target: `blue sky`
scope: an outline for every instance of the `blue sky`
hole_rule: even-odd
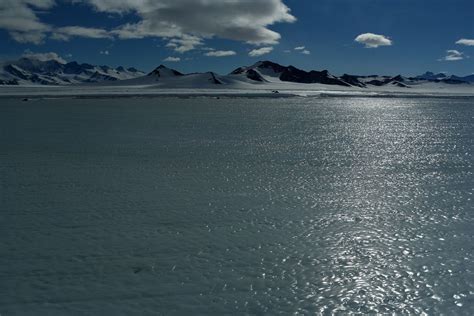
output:
[[[9,0],[0,0],[0,57],[4,59],[15,58],[26,53],[57,53],[62,59],[99,64],[131,66],[148,71],[162,63],[185,72],[213,70],[225,74],[239,66],[251,64],[259,60],[268,59],[287,65],[291,64],[304,69],[327,69],[336,74],[419,74],[427,70],[462,75],[474,74],[474,0],[249,0]]]

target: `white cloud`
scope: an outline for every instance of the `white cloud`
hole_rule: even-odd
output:
[[[124,13],[131,12],[136,14],[142,19],[138,23],[119,26],[114,32],[121,38],[165,37],[170,38],[181,38],[185,35],[191,35],[201,38],[217,37],[255,44],[277,44],[281,35],[269,29],[269,26],[279,22],[293,22],[297,19],[292,16],[288,7],[280,0],[260,0],[256,1],[242,0],[208,0],[204,1],[188,0],[121,0],[117,1],[109,0],[86,0],[99,11],[117,13]]]
[[[54,0],[0,0],[0,29],[7,30],[14,40],[23,43],[29,43],[40,44],[46,36],[46,34],[51,28],[50,26],[40,21],[36,14],[36,10],[45,10],[54,6]]]
[[[171,57],[171,56],[166,58],[162,61],[169,62],[177,62],[181,61],[181,58],[177,57]]]
[[[464,38],[459,40],[455,43],[459,45],[474,46],[474,39],[464,39]]]
[[[47,35],[43,32],[36,31],[24,32],[10,31],[9,33],[12,38],[16,41],[20,43],[32,43],[38,45],[43,43],[46,36]]]
[[[105,51],[100,51],[100,54],[103,55],[110,55],[110,52],[107,50],[103,50]]]
[[[438,60],[441,61],[457,61],[462,60],[468,57],[464,53],[460,52],[457,50],[447,50],[446,52],[446,56]]]
[[[41,61],[47,61],[54,60],[58,62],[63,64],[68,63],[63,58],[56,53],[55,52],[39,53],[35,53],[29,50],[26,50],[22,56],[23,57],[31,59],[35,59]]]
[[[136,15],[139,20],[135,23],[128,23],[120,25],[112,30],[106,30],[81,26],[68,26],[58,27],[42,22],[39,17],[38,12],[47,12],[59,1],[51,0],[0,0],[0,29],[6,29],[14,39],[20,42],[28,42],[39,44],[48,36],[57,40],[68,40],[73,37],[100,38],[107,38],[118,37],[122,39],[153,37],[169,39],[169,47],[181,53],[194,49],[198,46],[202,45],[204,40],[215,37],[244,42],[256,45],[273,45],[278,43],[281,38],[280,34],[269,28],[276,23],[290,23],[296,21],[289,8],[280,0],[163,0],[69,0],[64,2],[73,3],[87,3],[97,11],[114,14],[114,18],[119,18],[128,13]]]
[[[205,56],[212,57],[224,57],[236,55],[236,53],[237,52],[229,50],[231,51],[210,51],[206,53],[205,52]]]
[[[295,47],[294,50],[306,55],[310,55],[311,54],[310,50],[306,49],[306,46],[297,46],[299,47]]]
[[[252,50],[249,52],[249,56],[254,57],[258,57],[269,53],[273,51],[273,47],[263,47],[261,48]]]
[[[52,38],[58,40],[62,40],[66,41],[73,37],[80,37],[97,39],[106,38],[111,38],[111,35],[105,30],[97,28],[90,28],[78,26],[70,26],[64,27],[57,28],[53,31]]]
[[[359,34],[355,39],[355,41],[359,43],[364,44],[366,48],[376,48],[380,46],[390,46],[394,43],[389,38],[383,35],[381,35],[370,33]]]
[[[171,48],[177,52],[182,53],[193,50],[194,49],[198,46],[204,45],[203,44],[203,42],[201,38],[195,36],[189,35],[183,35],[179,38],[174,38],[170,40],[166,47]]]
[[[26,43],[41,44],[48,35],[57,40],[68,40],[72,37],[103,38],[111,38],[107,31],[101,29],[76,26],[69,26],[56,28],[41,21],[38,17],[38,13],[52,8],[55,4],[55,0],[0,0],[0,29],[6,29],[13,39],[21,43]]]

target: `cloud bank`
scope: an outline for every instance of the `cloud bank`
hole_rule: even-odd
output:
[[[297,19],[290,14],[290,9],[280,0],[154,0],[121,0],[117,1],[107,0],[87,0],[97,11],[112,13],[135,13],[142,19],[138,23],[122,25],[113,32],[122,38],[141,38],[150,36],[163,37],[175,37],[179,38],[185,35],[192,35],[204,38],[216,37],[256,44],[277,44],[281,35],[269,29],[269,26],[279,22],[293,22]]]
[[[56,27],[41,21],[39,12],[47,12],[55,6],[55,0],[0,0],[0,29],[7,30],[14,40],[19,42],[39,44],[47,38],[66,41],[74,37],[103,38],[137,39],[148,37],[165,38],[169,40],[168,47],[180,53],[194,49],[198,46],[202,45],[204,40],[215,37],[243,42],[253,45],[276,45],[281,38],[280,34],[269,28],[276,23],[290,23],[296,20],[282,0],[128,0],[74,0],[66,1],[73,5],[79,3],[87,4],[96,11],[112,14],[113,18],[120,19],[125,14],[131,14],[137,16],[137,22],[123,24],[111,30],[85,27],[80,25]]]
[[[366,33],[358,35],[355,39],[355,41],[359,43],[364,44],[366,48],[377,48],[381,46],[390,46],[393,44],[391,40],[387,37],[386,36],[372,33]]]
[[[90,28],[78,26],[70,26],[57,28],[52,32],[51,38],[58,40],[62,40],[67,41],[73,37],[80,37],[97,39],[106,38],[111,38],[112,36],[106,31],[102,29],[96,28]]]
[[[35,10],[46,10],[50,9],[55,5],[54,0],[0,0],[0,29],[3,29],[7,30],[13,39],[21,43],[29,43],[40,44],[46,36],[46,32],[51,30],[52,27],[40,21],[36,14]]]

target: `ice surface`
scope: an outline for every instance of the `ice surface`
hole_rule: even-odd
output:
[[[474,315],[473,187],[474,103],[473,98],[219,98],[161,98],[93,99],[39,99],[32,102],[2,98],[0,106],[0,315],[192,315],[357,313]]]

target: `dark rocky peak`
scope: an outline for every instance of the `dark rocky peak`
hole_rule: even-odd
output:
[[[256,71],[253,69],[249,69],[246,74],[247,78],[252,79],[250,80],[261,82],[265,82],[266,80]]]
[[[269,61],[259,61],[251,67],[249,68],[251,68],[270,69],[277,73],[280,73],[286,70],[288,68],[279,64]]]
[[[280,80],[289,82],[304,83],[316,83],[332,85],[349,86],[351,85],[342,80],[335,78],[329,74],[328,70],[320,71],[314,71],[307,72],[292,66],[290,66],[280,75]]]
[[[112,81],[117,81],[118,79],[114,77],[108,75],[102,74],[97,71],[93,74],[92,74],[88,80],[85,81],[88,82],[95,82]]]
[[[236,69],[229,74],[234,75],[236,75],[241,74],[247,71],[247,68],[245,67],[240,67]]]
[[[90,64],[84,63],[80,65],[82,66],[81,67],[85,69],[91,69],[95,68],[95,66]]]
[[[81,67],[81,65],[74,61],[73,62],[67,63],[64,67],[64,73],[69,74],[78,74],[82,72],[83,71],[83,67]]]
[[[398,75],[394,77],[390,80],[393,81],[403,82],[406,80],[400,75]]]
[[[366,87],[366,85],[362,82],[360,81],[358,76],[351,75],[347,74],[344,74],[344,75],[340,77],[340,79],[349,84],[353,86],[362,87]]]
[[[150,76],[164,77],[162,76],[168,77],[179,76],[183,76],[183,74],[173,69],[167,68],[166,66],[162,65],[160,65],[147,75]]]
[[[42,61],[32,58],[23,57],[18,60],[12,63],[13,64],[21,68],[30,72],[39,73],[48,73],[60,71],[65,65],[55,60]]]
[[[29,76],[17,66],[10,64],[5,66],[4,65],[4,70],[13,75],[19,78],[24,80],[28,80],[29,78]]]

